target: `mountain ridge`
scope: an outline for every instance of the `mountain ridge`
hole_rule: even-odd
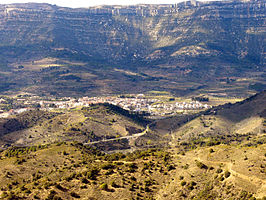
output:
[[[201,89],[205,82],[219,83],[216,78],[227,77],[250,78],[250,81],[245,82],[245,91],[250,90],[249,85],[258,83],[265,87],[263,76],[265,72],[265,51],[264,47],[265,39],[265,12],[266,4],[264,0],[243,2],[239,1],[205,2],[189,2],[170,5],[105,6],[101,6],[86,9],[82,8],[75,9],[59,7],[47,4],[22,4],[0,5],[0,40],[1,76],[5,82],[1,91],[25,90],[33,93],[37,91],[33,84],[44,92],[51,91],[59,96],[63,96],[60,92],[65,91],[72,93],[72,80],[66,83],[61,81],[61,75],[66,74],[66,70],[76,74],[78,70],[84,73],[90,73],[97,77],[97,82],[91,78],[83,79],[79,73],[74,81],[81,81],[75,84],[81,89],[80,94],[96,93],[101,94],[107,92],[103,88],[108,86],[100,81],[104,76],[105,82],[111,81],[113,86],[107,89],[112,93],[122,93],[132,88],[133,91],[147,91],[156,89],[170,91],[175,94],[182,94]],[[33,68],[44,68],[49,69],[52,65],[61,67],[46,74],[40,73],[41,79],[33,72]],[[139,74],[137,76],[127,75],[112,71],[117,68]],[[45,63],[46,65],[37,65],[38,61],[47,58],[55,59],[54,63]],[[116,78],[119,77],[125,88],[120,88]],[[82,62],[75,67],[65,62]],[[47,79],[52,79],[54,83],[49,89]],[[93,83],[87,87],[83,86],[83,81]],[[183,82],[194,82],[194,86],[189,86]],[[19,80],[22,75],[28,78]],[[18,66],[26,66],[18,70]],[[234,87],[236,83],[231,82]],[[180,83],[184,85],[179,88]]]
[[[202,133],[209,132],[210,135],[215,134],[213,135],[233,134],[238,131],[233,127],[239,127],[237,128],[248,126],[248,122],[258,124],[253,124],[255,128],[252,132],[260,133],[264,133],[265,129],[264,121],[265,119],[265,101],[266,89],[264,91],[256,94],[242,101],[233,104],[229,103],[211,108],[209,110],[194,114],[188,115],[183,115],[171,117],[160,120],[153,123],[152,129],[158,132],[165,134],[175,132],[182,132],[186,133],[193,134],[193,132],[200,132]],[[256,126],[261,128],[255,130]],[[201,134],[202,137],[207,135]]]

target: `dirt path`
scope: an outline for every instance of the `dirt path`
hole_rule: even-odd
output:
[[[108,142],[113,141],[124,139],[130,139],[139,137],[144,135],[148,132],[149,128],[149,126],[147,126],[145,130],[143,132],[139,133],[129,136],[125,136],[117,138],[107,139],[105,139],[98,141],[91,142],[87,143],[82,144],[84,145],[89,145],[96,144],[104,142]]]
[[[266,180],[262,179],[259,178],[255,176],[251,176],[245,175],[236,171],[232,169],[233,167],[233,163],[231,162],[226,162],[222,161],[216,162],[218,161],[213,161],[205,160],[201,158],[198,156],[197,158],[200,162],[214,164],[218,164],[222,163],[224,164],[226,169],[230,172],[232,176],[228,178],[237,177],[235,178],[240,178],[249,182],[250,182],[255,185],[258,186],[257,195],[256,197],[261,198],[264,196],[265,196],[266,186]]]

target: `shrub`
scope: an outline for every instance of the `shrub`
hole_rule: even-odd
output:
[[[80,188],[82,189],[86,189],[88,187],[85,185],[81,185]]]
[[[94,168],[96,169],[93,169],[88,172],[87,173],[87,177],[92,180],[96,180],[96,178],[98,175],[100,171],[101,170]]]
[[[189,168],[189,165],[187,164],[183,166],[182,167],[182,168],[187,169]]]
[[[15,161],[16,162],[14,163],[19,165],[23,163],[24,162],[25,162],[27,161],[23,158],[19,158]]]
[[[104,164],[100,167],[105,170],[111,169],[114,169],[116,166],[110,163],[106,163],[108,164]]]
[[[66,189],[64,188],[58,183],[56,185],[55,183],[55,187],[60,190],[63,191]]]
[[[151,189],[147,186],[145,184],[144,191],[147,192],[151,192]]]
[[[195,187],[189,184],[187,188],[189,190],[193,190],[194,188]]]
[[[243,199],[247,198],[248,194],[248,192],[247,192],[243,190],[242,190],[240,194],[240,197]]]
[[[128,167],[134,169],[138,169],[138,165],[137,167],[136,163],[132,163],[128,164]]]
[[[83,177],[81,181],[83,182],[81,183],[87,184],[90,182],[86,179],[88,178]]]
[[[136,170],[137,168],[138,170],[138,165],[137,167],[136,163],[132,163],[128,164],[129,169],[127,171],[131,173],[135,172]]]
[[[21,199],[19,197],[14,194],[15,193],[10,192],[6,197],[5,199],[8,200],[16,200]]]
[[[181,183],[181,186],[185,186],[186,185],[186,181],[181,181],[180,185]]]
[[[105,175],[110,175],[114,173],[115,172],[111,169],[109,169],[106,173],[105,171]]]
[[[223,172],[224,171],[220,168],[219,167],[216,171],[217,174],[218,172],[218,174]]]
[[[115,188],[118,188],[119,187],[114,180],[111,182],[111,186]]]
[[[53,183],[49,181],[45,182],[43,186],[45,189],[50,189],[48,188],[54,184],[55,183]]]
[[[56,194],[56,191],[55,190],[51,190],[47,198],[45,199],[48,200],[53,200]]]
[[[131,183],[129,190],[131,191],[135,191],[135,184],[133,183]]]
[[[76,198],[80,198],[80,196],[76,193],[73,191],[69,194],[73,197]]]
[[[104,159],[107,161],[117,161],[126,157],[124,154],[120,153],[116,153],[112,154],[108,154],[104,156],[106,157]]]
[[[193,181],[189,184],[191,184],[193,186],[197,185],[197,183]]]
[[[170,171],[176,168],[175,167],[174,165],[168,165],[167,168],[168,171]]]
[[[227,169],[224,174],[225,178],[228,178],[231,174]]]
[[[55,196],[54,195],[53,200],[62,200],[62,198],[57,196]]]
[[[107,183],[104,183],[100,185],[100,189],[103,190],[108,191],[108,187]]]
[[[196,162],[197,167],[199,167],[201,169],[208,169],[208,167],[204,164],[201,162],[196,160],[195,162]]]

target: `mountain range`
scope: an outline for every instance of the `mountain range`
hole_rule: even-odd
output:
[[[68,96],[74,96],[145,92],[153,90],[168,91],[176,95],[196,93],[207,93],[213,91],[226,94],[247,96],[265,88],[265,22],[266,4],[265,0],[243,1],[228,1],[207,2],[187,1],[179,4],[167,5],[106,6],[75,9],[60,7],[54,5],[33,3],[0,5],[0,91],[3,95],[19,91],[34,93],[41,95]]]

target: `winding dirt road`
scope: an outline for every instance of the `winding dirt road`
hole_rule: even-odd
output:
[[[149,128],[149,126],[147,126],[145,130],[143,132],[128,136],[118,137],[120,138],[105,139],[98,141],[91,142],[82,144],[85,145],[89,145],[96,144],[100,143],[105,142],[115,141],[123,139],[130,139],[139,137],[144,135],[148,132]]]

